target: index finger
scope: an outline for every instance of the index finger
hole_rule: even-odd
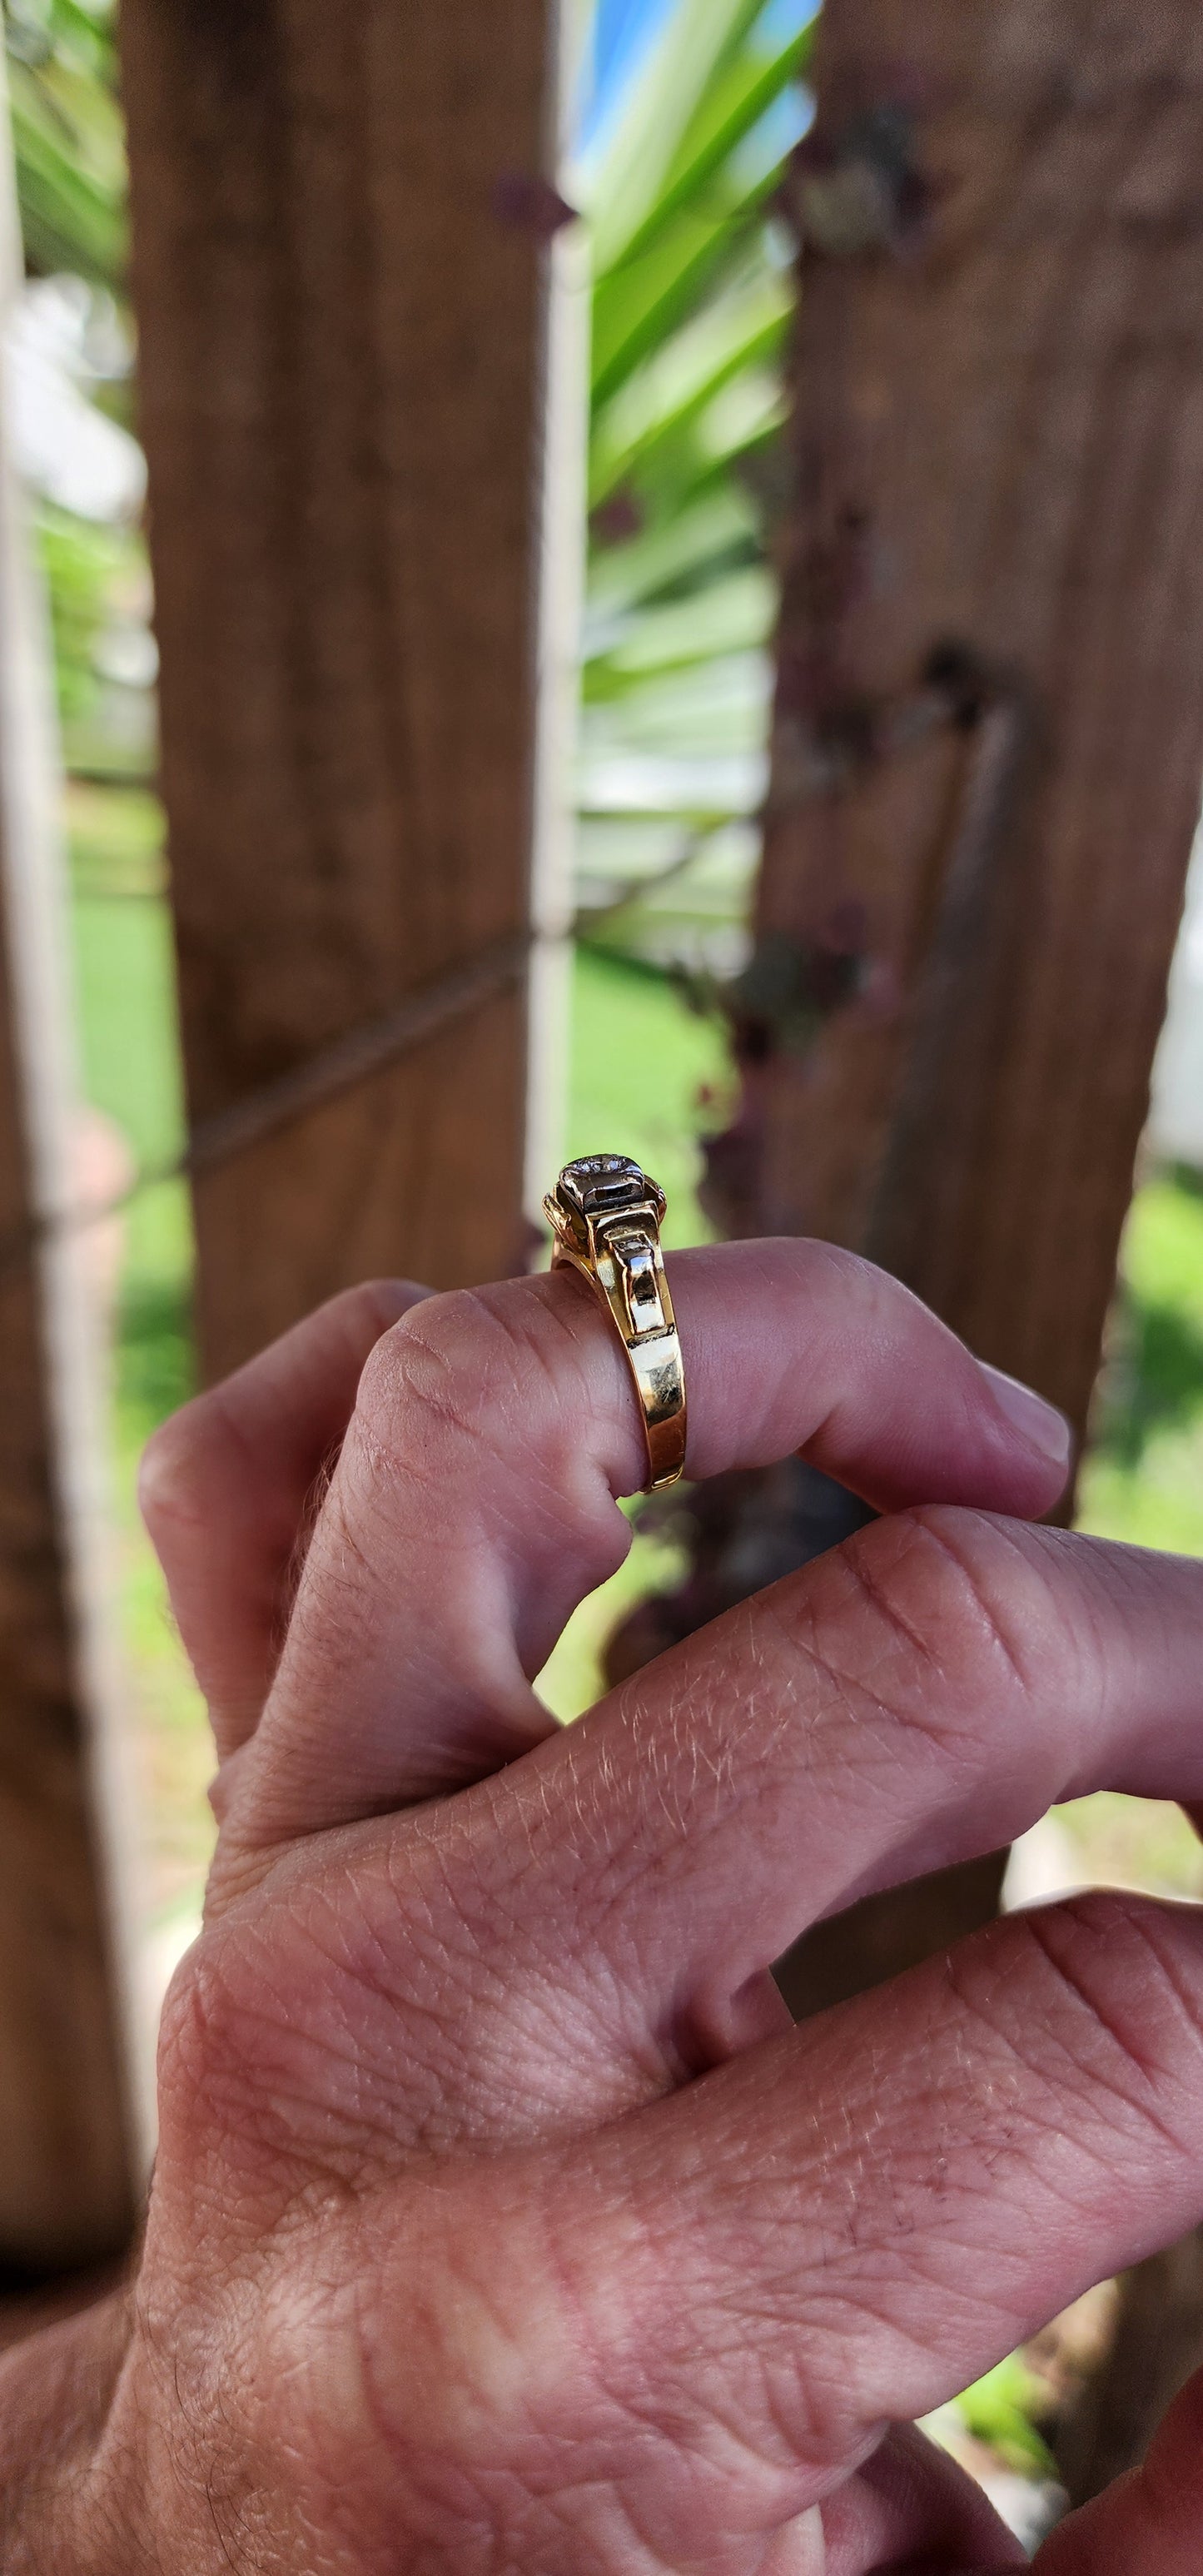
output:
[[[219,1754],[226,1758],[254,1731],[275,1667],[299,1567],[298,1549],[315,1510],[315,1488],[345,1433],[365,1360],[382,1333],[431,1292],[411,1282],[370,1280],[328,1301],[234,1374],[181,1407],[152,1437],[143,1456],[139,1486],[140,1506],[166,1579],[177,1626],[208,1706]]]
[[[314,1537],[268,1708],[243,1766],[230,1842],[261,1849],[322,1826],[426,1796],[489,1771],[546,1735],[550,1722],[531,1685],[574,1606],[623,1561],[631,1535],[615,1498],[640,1489],[647,1471],[641,1417],[619,1340],[583,1282],[565,1272],[427,1302],[377,1345]],[[711,1247],[676,1256],[670,1269],[689,1381],[691,1476],[770,1462],[797,1450],[884,1509],[915,1499],[976,1501],[1012,1513],[1041,1512],[1060,1492],[1068,1457],[1068,1427],[1035,1397],[995,1377],[898,1284],[854,1257],[818,1243],[784,1240]]]

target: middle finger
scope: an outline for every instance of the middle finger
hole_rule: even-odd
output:
[[[994,1849],[1023,1832],[1055,1802],[1105,1787],[1160,1798],[1203,1798],[1203,1566],[1172,1558],[941,1506],[884,1519],[660,1657],[565,1734],[494,1783],[487,1834],[465,1812],[458,1829],[472,1838],[482,1929],[493,1908],[555,1964],[548,1972],[590,1991],[603,2018],[620,1998],[620,2027],[653,2027],[684,2066],[721,2057],[765,2026],[751,2004],[762,1974],[809,1925],[873,1891]]]
[[[767,1969],[806,1925],[870,1890],[993,1847],[1060,1798],[1108,1785],[1159,1796],[1203,1795],[1203,1568],[937,1506],[885,1520],[661,1658],[586,1717],[496,1777],[399,1820],[365,1822],[304,1847],[260,1889],[273,1921],[314,1922],[320,1958],[339,1908],[340,2022],[356,2019],[356,2074],[403,2127],[421,2051],[398,2054],[398,2021],[438,2035],[439,2114],[451,2133],[523,2135],[585,2126],[667,2092],[789,2024]]]

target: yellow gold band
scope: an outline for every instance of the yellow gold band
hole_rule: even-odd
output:
[[[619,1333],[640,1400],[648,1449],[650,1490],[661,1490],[676,1483],[683,1473],[686,1441],[686,1397],[681,1349],[661,1250],[660,1225],[666,1206],[663,1190],[628,1157],[596,1154],[566,1165],[543,1204],[555,1238],[553,1266],[572,1266],[586,1278],[602,1300]]]

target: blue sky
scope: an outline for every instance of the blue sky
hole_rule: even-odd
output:
[[[595,24],[592,92],[585,119],[586,131],[591,131],[600,123],[639,57],[679,0],[597,0]],[[793,29],[802,27],[815,13],[816,0],[768,0],[762,23],[766,34],[783,41]]]
[[[599,135],[616,107],[624,85],[678,0],[596,0],[591,61],[586,66],[581,95],[580,128],[582,141],[590,145]]]
[[[596,110],[603,109],[631,62],[673,5],[673,0],[598,0],[594,44],[594,90]]]

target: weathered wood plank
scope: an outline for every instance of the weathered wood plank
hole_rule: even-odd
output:
[[[831,0],[821,24],[818,121],[793,185],[806,250],[795,369],[797,496],[788,530],[773,773],[760,900],[759,933],[801,953],[819,997],[813,1044],[776,1047],[748,1071],[744,1129],[756,1149],[744,1189],[756,1221],[870,1246],[993,1361],[1030,1381],[1086,1425],[1203,777],[1203,240],[1195,216],[1203,125],[1203,28],[1189,0],[1144,13],[1088,0],[1064,12],[1018,0]],[[925,963],[984,728],[940,731],[908,751],[884,747],[891,719],[954,646],[1025,731],[1026,777],[987,829],[973,929],[934,1013]],[[916,1038],[926,1050],[920,1104],[912,1094]]]
[[[194,1120],[216,1113],[493,942],[529,926],[548,229],[557,122],[554,0],[329,9],[321,0],[254,0],[246,7],[127,0],[122,34],[133,187],[135,287],[142,339],[141,416],[149,463],[162,687],[163,751],[189,1105]],[[196,1185],[200,1320],[206,1366],[224,1370],[343,1282],[383,1268],[452,1285],[521,1264],[528,981],[522,968],[489,1001],[388,1071]]]
[[[762,957],[789,957],[812,1006],[809,1043],[792,1045],[768,1022],[749,1027],[741,1121],[715,1172],[733,1229],[814,1232],[873,1251],[989,1358],[1058,1402],[1084,1437],[1158,1035],[1203,776],[1203,254],[1198,175],[1203,148],[1203,24],[1191,0],[1117,9],[1107,0],[826,0],[820,39],[817,126],[795,172],[805,286],[795,354],[797,494],[787,534],[774,752],[759,918]],[[1115,2365],[1080,2424],[1071,2469],[1077,2495],[1131,2462],[1199,2347],[1199,2244],[1191,2239],[1126,2285]],[[782,1983],[808,2009],[956,1937],[994,1909],[1000,1865],[986,1862],[868,1906],[798,1945]],[[931,679],[955,673],[981,690],[976,718],[899,748]]]

